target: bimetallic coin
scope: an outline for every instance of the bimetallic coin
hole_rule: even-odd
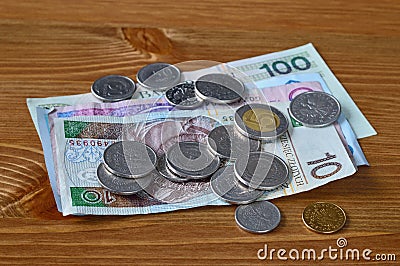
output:
[[[218,156],[223,159],[227,159],[234,160],[242,155],[248,156],[248,152],[259,151],[261,147],[261,142],[257,140],[252,139],[245,137],[237,131],[233,125],[228,125],[224,126],[219,126],[210,131],[207,138],[207,143],[209,148],[212,153]]]
[[[207,145],[202,143],[188,141],[186,142],[179,142],[170,147],[166,154],[167,162],[168,169],[179,176],[186,178],[195,179],[203,179],[212,175],[219,167],[220,163],[220,159],[209,151]]]
[[[138,71],[137,76],[137,80],[140,85],[147,89],[159,91],[163,91],[168,89],[176,85],[180,82],[181,73],[179,69],[175,66],[167,63],[154,63],[145,66]]]
[[[213,192],[217,195],[222,199],[230,203],[237,204],[247,204],[253,202],[259,198],[263,195],[264,191],[251,189],[238,182],[235,176],[234,169],[233,165],[229,165],[221,168],[216,172],[215,172],[211,178],[210,183]]]
[[[207,74],[199,78],[195,83],[195,91],[197,96],[201,99],[216,103],[232,103],[240,100],[244,94],[245,90],[243,83],[239,80],[229,75],[225,74],[217,73]]]
[[[246,185],[254,189],[265,190],[271,190],[276,188],[288,181],[289,177],[289,170],[287,164],[279,157],[271,153],[265,152],[252,152],[247,156],[239,157],[235,162],[234,166],[235,174],[239,181]]]
[[[309,205],[305,208],[302,215],[302,219],[307,228],[311,230],[319,233],[323,233],[327,234],[336,232],[340,230],[345,224],[346,220],[346,216],[344,210],[338,206],[332,203],[324,202],[317,202]]]
[[[159,157],[157,164],[157,169],[160,174],[167,179],[173,182],[181,183],[190,181],[190,179],[188,178],[184,178],[174,174],[168,169],[166,159],[166,155],[164,154]]]
[[[289,124],[287,119],[284,114],[277,109],[271,106],[264,104],[246,104],[236,110],[234,119],[235,125],[238,131],[245,136],[253,139],[264,140],[269,140],[274,139],[280,136],[286,132]]]
[[[142,143],[135,141],[120,141],[113,144],[106,148],[103,155],[104,163],[107,170],[115,175],[127,178],[137,178],[142,177],[148,174],[155,169],[155,166],[157,161],[157,157],[154,151],[148,146]]]
[[[181,83],[171,88],[166,91],[165,96],[166,100],[172,105],[175,106],[180,109],[193,109],[198,107],[204,102],[196,96],[195,91],[194,83],[190,81],[191,82],[187,82]]]
[[[333,123],[337,120],[339,116],[341,111],[341,107],[339,102],[336,98],[329,94],[325,92],[315,91],[305,92],[298,95],[291,101],[289,108],[290,115],[297,121],[308,127],[324,127],[329,125]]]
[[[235,218],[236,222],[240,228],[249,232],[254,233],[266,233],[271,231],[276,228],[279,224],[281,219],[281,215],[279,209],[275,205],[270,202],[266,201],[260,201],[258,202],[254,202],[247,205],[241,205],[236,208],[235,214]]]
[[[98,180],[102,187],[116,194],[125,195],[131,195],[139,192],[143,190],[151,184],[153,177],[151,174],[141,178],[135,179],[119,177],[109,172],[105,167],[103,163],[98,166],[97,173]]]
[[[109,75],[98,79],[92,84],[91,89],[92,94],[99,99],[103,101],[110,102],[115,102],[132,98],[132,97],[136,90],[136,86],[133,80],[127,77],[118,75]]]

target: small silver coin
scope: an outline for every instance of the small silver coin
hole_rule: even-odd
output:
[[[203,101],[196,96],[195,91],[194,83],[190,81],[188,82],[181,83],[171,88],[166,91],[165,96],[166,100],[172,105],[175,106],[180,109],[194,109],[202,105]]]
[[[236,178],[233,165],[229,165],[221,168],[211,176],[210,184],[213,192],[217,195],[222,199],[230,203],[237,204],[247,204],[253,202],[259,198],[264,194],[264,191],[259,190],[255,190],[247,187],[240,183]]]
[[[159,157],[157,164],[157,169],[160,174],[167,179],[173,182],[179,183],[191,181],[190,180],[189,178],[184,178],[177,175],[176,175],[169,170],[167,166],[166,155],[164,154]]]
[[[247,104],[242,106],[236,110],[234,120],[236,128],[239,132],[245,136],[253,139],[262,140],[270,140],[275,139],[280,136],[284,134],[288,129],[289,123],[285,115],[277,109],[271,106],[264,104]]]
[[[168,89],[176,85],[180,82],[181,74],[180,70],[176,66],[166,63],[162,63],[158,62],[160,63],[155,63],[147,65],[140,69],[137,74],[137,82],[142,86],[147,89],[158,91],[163,91]]]
[[[113,144],[106,148],[103,155],[104,164],[108,171],[118,176],[128,178],[139,178],[145,176],[154,170],[157,161],[157,157],[154,151],[148,146],[142,143],[135,141],[120,141]]]
[[[212,175],[219,167],[220,163],[220,159],[209,151],[207,145],[202,143],[187,141],[183,142],[179,142],[170,147],[166,154],[167,164],[168,169],[179,176],[193,180],[196,179],[203,179],[208,177]]]
[[[131,99],[136,90],[136,86],[133,80],[125,76],[115,75],[108,75],[110,76],[105,76],[98,79],[92,84],[91,89],[92,94],[99,99],[103,101],[110,102],[115,102],[124,100]]]
[[[281,219],[281,215],[279,210],[277,206],[268,201],[257,201],[259,202],[254,202],[247,205],[242,205],[237,207],[235,213],[235,220],[238,226],[242,229],[249,232],[254,233],[266,233],[271,231],[276,228],[279,224]]]
[[[218,156],[223,159],[235,160],[237,158],[242,155],[246,155],[250,152],[259,151],[261,147],[261,142],[257,140],[251,139],[244,136],[237,131],[233,125],[228,125],[224,126],[219,126],[210,131],[207,138],[207,143],[209,148],[212,153]]]
[[[341,107],[339,102],[336,98],[329,94],[325,92],[315,91],[305,92],[298,95],[291,101],[289,108],[290,115],[297,121],[308,127],[324,127],[329,125],[333,123],[337,120],[339,116],[341,111]]]
[[[244,94],[245,90],[243,83],[239,80],[231,76],[226,74],[216,73],[212,73],[200,77],[195,83],[195,91],[197,96],[202,99],[210,102],[219,103],[232,103],[240,100]]]
[[[103,163],[98,166],[97,173],[98,180],[102,187],[116,194],[125,195],[131,195],[139,192],[143,190],[151,184],[153,177],[151,174],[141,178],[136,179],[126,178],[120,177],[113,174],[107,170]]]
[[[288,181],[289,177],[289,169],[286,163],[279,157],[271,153],[265,152],[252,152],[247,156],[239,157],[235,162],[234,166],[235,174],[239,181],[248,186],[254,189],[265,190],[271,190],[276,188]]]

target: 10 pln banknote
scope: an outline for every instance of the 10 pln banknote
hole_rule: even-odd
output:
[[[153,184],[143,192],[130,196],[120,196],[103,189],[97,181],[96,174],[97,167],[102,161],[102,156],[106,147],[115,141],[124,140],[136,140],[144,142],[149,145],[160,155],[171,145],[177,141],[190,140],[204,142],[209,131],[219,124],[233,124],[233,115],[231,110],[223,110],[212,112],[201,110],[194,111],[156,112],[125,117],[94,116],[67,118],[56,118],[54,122],[56,142],[57,172],[60,184],[61,202],[64,215],[75,214],[119,215],[157,213],[208,205],[223,205],[227,204],[213,194],[207,182],[172,183],[155,172]],[[275,190],[265,192],[262,200],[275,198],[294,194],[313,189],[332,181],[352,175],[356,170],[334,126],[330,126],[318,129],[294,126],[290,124],[288,132],[276,140],[264,144],[263,149],[275,153],[286,161],[291,171],[291,177],[287,183]],[[288,116],[288,102],[272,104]]]

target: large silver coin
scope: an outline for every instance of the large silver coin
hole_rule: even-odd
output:
[[[107,170],[116,175],[127,178],[137,178],[142,177],[148,174],[155,169],[155,166],[157,161],[157,157],[154,151],[148,146],[142,143],[135,141],[120,141],[113,144],[106,148],[103,155],[104,163]]]
[[[193,109],[198,107],[204,102],[196,96],[195,91],[194,83],[190,81],[191,82],[187,82],[181,83],[171,88],[166,91],[165,96],[166,100],[172,105],[175,106],[180,109]]]
[[[308,127],[324,127],[329,125],[333,123],[337,120],[339,116],[341,111],[341,107],[339,102],[336,98],[329,94],[324,92],[314,91],[299,94],[292,100],[289,107],[289,111],[292,117],[297,121]]]
[[[131,195],[139,192],[143,190],[150,185],[153,179],[154,179],[152,173],[144,177],[136,179],[120,177],[113,174],[107,170],[103,163],[98,166],[97,173],[98,180],[102,187],[116,194],[125,195]]]
[[[213,153],[220,157],[220,158],[234,160],[240,156],[243,155],[247,156],[247,153],[260,150],[261,146],[261,142],[257,140],[252,139],[245,137],[237,131],[233,125],[227,125],[225,126],[219,126],[210,131],[207,138],[207,143],[212,153]]]
[[[222,199],[228,202],[235,204],[245,204],[250,203],[256,200],[261,197],[264,193],[264,191],[251,189],[245,186],[238,181],[237,180],[234,171],[234,165],[229,165],[219,169],[217,172],[215,172],[211,178],[210,183],[213,192],[217,195]]]
[[[219,167],[220,163],[220,159],[209,151],[207,145],[202,143],[188,141],[186,142],[179,142],[170,147],[166,154],[167,162],[168,169],[179,176],[186,178],[193,179],[203,179],[212,175]]]
[[[99,99],[103,101],[110,102],[115,102],[132,98],[132,97],[136,90],[136,86],[133,80],[125,76],[115,75],[109,75],[98,79],[92,84],[91,89],[92,94]]]
[[[196,95],[201,99],[216,103],[232,103],[240,100],[244,94],[245,90],[243,83],[239,80],[229,75],[225,74],[217,73],[207,74],[199,78],[195,83]]]
[[[289,170],[287,164],[279,157],[271,153],[265,152],[252,152],[247,156],[239,157],[235,162],[234,166],[235,174],[239,181],[248,186],[254,189],[266,190],[270,190],[274,189],[288,181],[289,177]]]
[[[145,66],[138,71],[137,76],[137,82],[142,86],[147,89],[159,91],[163,91],[168,89],[176,85],[180,82],[181,73],[179,69],[175,66],[167,63],[154,63]]]
[[[247,205],[242,205],[237,207],[235,213],[235,218],[236,222],[240,228],[249,232],[254,233],[266,233],[271,231],[276,228],[279,224],[281,219],[281,215],[279,209],[275,205],[270,202],[266,201],[260,201],[258,202],[254,202]]]
[[[173,173],[169,170],[167,166],[166,155],[164,154],[159,157],[157,164],[157,169],[160,174],[167,179],[173,182],[179,183],[191,181],[189,180],[191,179],[187,178],[181,177]]]
[[[286,132],[289,124],[287,119],[284,114],[277,109],[271,106],[264,104],[248,104],[244,105],[236,110],[234,119],[236,128],[239,132],[245,136],[253,139],[262,140],[269,140],[274,139],[280,136]]]

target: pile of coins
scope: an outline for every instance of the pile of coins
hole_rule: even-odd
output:
[[[217,126],[209,132],[206,144],[192,141],[182,141],[174,144],[158,158],[155,152],[147,145],[136,141],[122,141],[112,144],[105,150],[103,158],[104,163],[100,164],[97,171],[98,180],[103,187],[115,193],[123,195],[131,195],[143,190],[150,185],[156,176],[161,176],[173,182],[182,182],[210,180],[210,187],[219,198],[232,204],[238,204],[235,214],[235,220],[240,228],[255,233],[263,233],[271,231],[279,224],[281,217],[279,209],[269,201],[257,201],[266,191],[275,189],[288,182],[290,174],[288,166],[283,159],[276,155],[262,150],[262,142],[276,139],[288,130],[289,122],[284,114],[269,104],[245,104],[235,110],[234,125]],[[241,81],[227,74],[216,73],[204,75],[196,80],[181,82],[181,73],[177,67],[164,63],[154,63],[141,68],[137,75],[137,84],[147,89],[166,92],[164,96],[168,103],[181,109],[196,109],[205,101],[217,104],[228,104],[240,101],[245,93],[245,87]],[[311,127],[323,127],[331,124],[338,119],[340,112],[340,103],[332,96],[323,92],[308,92],[300,94],[293,99],[289,107],[289,115],[300,124]],[[112,75],[97,79],[92,86],[92,94],[103,101],[114,102],[132,98],[138,86],[128,77]],[[318,231],[324,231],[323,226],[315,222],[315,208],[305,209],[303,219],[308,228]],[[340,212],[335,212],[344,222],[346,217],[340,216]],[[327,231],[332,232],[336,230],[331,226]]]
[[[103,162],[98,166],[97,173],[98,180],[101,185],[108,190],[114,193],[124,195],[131,195],[140,192],[151,184],[154,178],[153,170],[157,162],[157,155],[150,147],[140,142],[134,141],[121,141],[112,144],[105,149],[103,156]]]
[[[184,182],[208,179],[220,166],[220,161],[218,157],[209,152],[206,145],[202,143],[189,141],[178,142],[169,148],[164,157],[166,158],[161,160],[162,164],[159,168],[159,172],[166,178],[174,182]]]

